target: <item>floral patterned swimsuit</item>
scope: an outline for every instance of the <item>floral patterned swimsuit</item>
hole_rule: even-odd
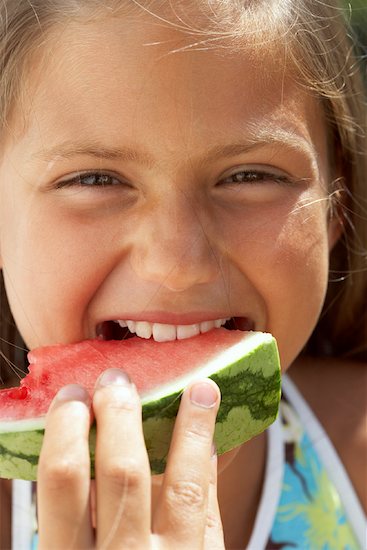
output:
[[[283,379],[283,395],[278,418],[268,430],[268,446],[266,472],[262,495],[252,535],[247,550],[367,550],[367,520],[345,470],[328,437],[313,413],[291,380],[285,375]],[[35,515],[35,485],[29,482],[14,480],[13,485],[13,550],[37,550],[37,531]]]
[[[278,418],[268,431],[268,453],[265,478],[260,504],[248,550],[346,550],[367,550],[367,520],[344,467],[326,433],[292,381],[285,375],[282,383],[283,395]]]

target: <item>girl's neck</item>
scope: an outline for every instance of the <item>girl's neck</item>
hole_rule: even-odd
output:
[[[266,455],[266,436],[264,433],[242,446],[226,469],[218,475],[218,497],[225,537],[225,548],[238,550],[247,547],[253,528],[260,500],[265,473]]]

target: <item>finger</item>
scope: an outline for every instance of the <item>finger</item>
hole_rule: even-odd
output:
[[[93,479],[90,484],[90,493],[91,513],[91,522],[93,529],[96,529],[97,522],[96,517],[96,495],[95,484],[95,480]]]
[[[96,456],[97,542],[97,547],[110,548],[148,548],[150,535],[151,519],[151,480],[149,463],[143,435],[141,405],[135,386],[130,383],[126,375],[120,369],[110,369],[102,375],[93,398],[93,404],[97,425]]]
[[[38,511],[39,533],[39,548],[47,549],[51,548],[90,549],[93,545],[93,534],[90,519],[90,505],[89,501],[90,479],[90,465],[88,439],[90,423],[90,401],[88,393],[80,386],[73,384],[61,389],[54,400],[47,415],[45,434],[38,467]]]
[[[204,550],[224,550],[224,536],[218,500],[217,497],[217,457],[214,453],[211,459],[211,471],[209,488],[207,516],[204,543]]]
[[[203,545],[206,521],[208,494],[210,478],[210,461],[216,415],[219,405],[220,395],[218,386],[210,380],[204,380],[189,387],[183,394],[178,415],[176,421],[160,498],[154,521],[154,532],[164,536],[168,543],[168,547],[195,549]]]

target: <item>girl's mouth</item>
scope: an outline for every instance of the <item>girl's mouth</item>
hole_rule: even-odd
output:
[[[254,322],[250,319],[246,317],[232,317],[224,319],[209,320],[194,324],[179,325],[156,323],[145,321],[117,320],[105,321],[97,325],[96,330],[97,338],[104,340],[124,340],[136,336],[146,339],[151,338],[158,342],[163,342],[175,340],[183,340],[209,331],[215,328],[223,327],[228,330],[236,330],[247,331],[254,330]]]

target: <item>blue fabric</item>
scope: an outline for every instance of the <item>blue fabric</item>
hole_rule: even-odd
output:
[[[292,549],[313,550],[358,550],[359,546],[346,516],[339,494],[330,479],[299,419],[295,411],[287,402],[283,401],[281,405],[281,418],[286,441],[285,448],[285,465],[282,489],[267,549],[294,550]]]

